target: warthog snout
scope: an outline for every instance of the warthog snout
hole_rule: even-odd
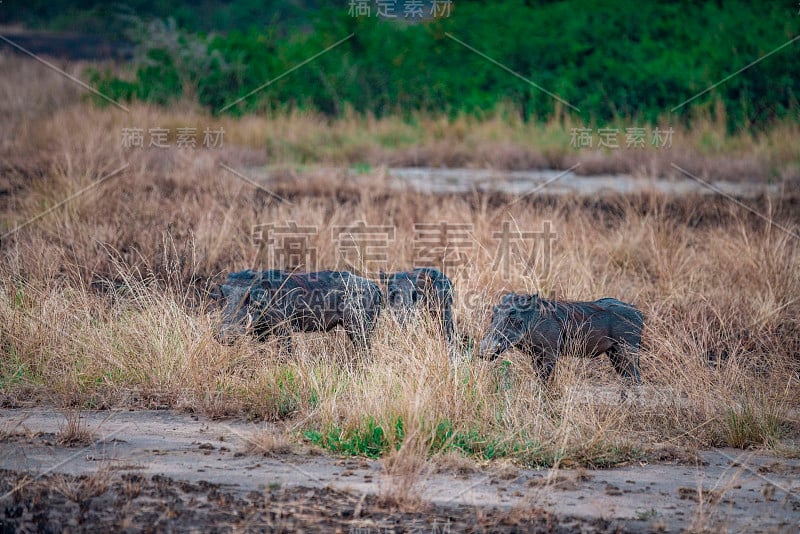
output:
[[[216,331],[216,340],[220,343],[226,345],[232,345],[237,338],[246,334],[250,329],[252,325],[252,317],[248,314],[244,323],[220,323]]]
[[[493,338],[487,337],[480,341],[478,351],[478,356],[484,359],[493,360],[497,358],[502,351],[502,347],[500,343]]]
[[[386,284],[387,294],[387,302],[395,318],[400,326],[406,327],[423,313],[428,313],[441,324],[443,333],[448,344],[452,344],[454,337],[454,324],[452,315],[453,289],[452,283],[443,272],[431,267],[419,267],[409,271],[404,271],[387,274],[381,272],[381,280]]]
[[[406,326],[411,319],[412,311],[411,304],[407,304],[403,294],[399,291],[390,293],[388,297],[388,302],[393,316],[401,326]]]

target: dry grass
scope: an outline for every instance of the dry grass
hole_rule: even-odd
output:
[[[457,452],[451,450],[433,457],[432,461],[435,467],[437,473],[443,472],[448,473],[452,473],[458,476],[467,477],[479,471],[479,465],[472,459],[464,456]]]
[[[279,203],[219,168],[220,161],[241,168],[264,156],[248,148],[280,141],[325,148],[333,127],[356,130],[357,120],[328,125],[306,116],[214,120],[192,111],[133,106],[131,113],[66,102],[60,110],[40,116],[4,140],[0,166],[5,192],[0,198],[0,229],[11,229],[60,202],[126,162],[131,164],[119,176],[91,189],[2,240],[0,267],[0,392],[6,404],[28,400],[86,407],[182,407],[221,417],[242,413],[258,419],[286,419],[298,433],[343,452],[382,454],[405,447],[411,435],[426,452],[457,450],[479,458],[509,457],[530,464],[612,465],[662,441],[687,445],[776,446],[798,402],[800,247],[794,237],[722,198],[668,198],[652,195],[594,200],[533,198],[511,205],[509,196],[477,194],[431,197],[410,193],[390,193],[378,183],[365,190],[339,189],[342,180],[329,174],[314,182],[301,175],[289,175],[281,190],[293,203]],[[488,324],[490,305],[503,290],[536,291],[574,300],[612,296],[637,304],[645,314],[644,385],[640,402],[618,403],[619,382],[607,360],[562,359],[551,387],[541,387],[528,358],[510,352],[504,378],[497,363],[471,360],[469,353],[452,369],[443,341],[424,329],[404,333],[382,316],[370,359],[357,359],[343,333],[297,336],[294,358],[279,355],[276,345],[248,340],[222,347],[214,339],[206,289],[225,272],[245,268],[271,268],[266,250],[250,241],[254,224],[291,221],[317,227],[309,239],[321,269],[341,266],[330,230],[359,220],[396,227],[387,269],[412,267],[415,222],[471,223],[473,244],[465,264],[447,270],[457,290],[455,313],[461,335],[479,339]],[[221,150],[125,150],[120,145],[121,127],[204,127],[207,121],[225,126],[227,147]],[[504,220],[523,230],[538,230],[549,220],[558,235],[547,270],[542,262],[529,261],[531,247],[512,253],[506,272],[496,265],[496,232]],[[752,205],[780,224],[797,229],[797,199],[760,199]],[[431,122],[431,138],[483,140],[467,120]],[[755,139],[736,145],[738,154],[759,153],[773,141]],[[363,130],[366,139],[399,126],[376,120]],[[506,140],[502,119],[484,126]],[[707,364],[710,353],[720,355],[717,366]]]
[[[18,439],[25,439],[30,441],[38,435],[38,432],[33,431],[26,427],[24,423],[28,416],[27,416],[14,420],[5,420],[0,426],[0,443],[4,443],[10,441]]]
[[[429,449],[427,440],[423,439],[418,430],[405,438],[399,448],[390,452],[383,461],[383,470],[380,488],[380,497],[384,504],[406,511],[417,511],[423,508],[425,504],[422,497],[422,486],[429,467],[427,460]]]
[[[142,104],[129,104],[130,114],[112,107],[100,111],[83,104],[80,87],[35,62],[0,53],[0,115],[7,126],[0,134],[0,147],[12,157],[13,166],[26,166],[31,150],[60,151],[69,141],[71,130],[63,129],[78,120],[92,126],[118,156],[129,157],[121,147],[122,128],[162,128],[170,130],[169,143],[175,145],[177,128],[196,127],[201,143],[205,127],[225,129],[224,141],[240,161],[290,168],[312,164],[365,167],[398,166],[472,167],[514,170],[537,168],[567,168],[579,163],[577,174],[628,173],[637,176],[680,176],[673,163],[697,176],[715,180],[797,182],[800,177],[800,127],[796,121],[784,121],[762,131],[743,129],[732,134],[727,131],[725,110],[718,107],[692,118],[691,127],[673,123],[669,113],[654,124],[645,124],[635,118],[622,118],[604,127],[618,130],[615,136],[619,148],[599,148],[598,125],[581,123],[565,114],[545,124],[522,122],[515,111],[502,108],[481,118],[465,115],[453,117],[413,114],[405,119],[394,116],[379,118],[348,112],[336,120],[306,110],[264,116],[214,117],[187,100],[165,109]],[[645,128],[646,136],[644,148],[628,148],[626,134],[628,128]],[[592,148],[578,148],[573,139],[575,128],[591,128]],[[653,145],[653,132],[657,128],[662,132],[673,128],[669,149]],[[58,66],[80,78],[86,64],[69,62]],[[79,152],[97,156],[97,137]],[[72,152],[72,166],[86,164]]]
[[[89,503],[92,499],[105,493],[109,488],[111,484],[111,474],[108,468],[102,466],[94,473],[77,477],[72,477],[64,475],[55,475],[50,481],[53,489],[71,501],[75,502],[83,509],[88,508]]]
[[[80,410],[72,410],[65,413],[65,423],[61,425],[57,434],[57,439],[59,444],[66,447],[72,447],[85,446],[91,444],[96,438],[96,432],[88,427],[85,422],[81,420]]]
[[[284,435],[275,431],[263,430],[254,433],[246,437],[245,442],[245,452],[252,454],[267,456],[285,454],[292,451],[291,441]]]

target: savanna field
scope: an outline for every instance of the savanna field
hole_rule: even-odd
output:
[[[5,532],[555,532],[797,532],[800,525],[800,59],[797,3],[564,1],[322,2],[315,0],[164,2],[29,1],[24,6],[0,2],[0,531]],[[344,331],[292,333],[292,350],[278,337],[231,336],[230,317],[246,318],[255,333],[282,311],[259,314],[268,281],[253,289],[229,273],[246,270],[348,270],[381,285],[385,300],[367,351]],[[419,312],[403,327],[390,309],[386,275],[417,267],[440,268],[453,283],[455,332],[449,344],[436,317]],[[642,311],[641,386],[622,379],[608,356],[581,357],[595,339],[636,345],[639,313],[609,300],[598,306],[564,307],[493,308],[511,291],[560,303],[615,298]],[[565,340],[551,379],[545,383],[525,345],[588,325],[596,331]],[[521,323],[548,310],[579,324]],[[529,336],[492,361],[484,357],[516,333]],[[510,315],[504,335],[490,335],[502,308]],[[310,289],[301,277],[276,292]],[[428,270],[429,289],[448,286]],[[343,309],[343,323],[353,327],[352,309]]]
[[[419,117],[414,121],[358,116],[333,120],[307,113],[236,118],[212,116],[186,102],[168,108],[132,103],[129,112],[88,102],[70,81],[51,73],[42,74],[33,62],[1,57],[4,128],[0,151],[2,166],[2,257],[0,394],[5,407],[47,406],[67,411],[169,408],[209,417],[277,422],[284,440],[314,444],[336,453],[381,457],[409,443],[424,457],[453,453],[480,460],[505,458],[523,466],[609,466],[638,459],[664,444],[692,450],[713,447],[760,448],[779,455],[796,455],[800,333],[800,271],[796,182],[797,126],[787,123],[766,134],[729,134],[712,120],[674,133],[674,152],[615,153],[581,152],[569,147],[569,124],[557,120],[538,126],[491,117],[484,119]],[[274,251],[254,237],[254,227],[290,221],[308,229],[303,251],[313,250],[317,268],[344,268],[332,229],[357,223],[392,227],[395,237],[380,268],[403,270],[416,266],[417,225],[446,223],[466,228],[461,260],[444,268],[455,284],[455,321],[460,339],[458,363],[452,366],[443,340],[426,321],[405,332],[383,313],[370,356],[355,354],[345,334],[296,334],[294,355],[281,354],[276,343],[242,339],[227,347],[213,337],[218,314],[210,295],[228,272],[248,268],[277,268]],[[725,161],[741,180],[766,180],[747,173],[754,161],[770,161],[782,194],[736,201],[720,196],[607,195],[595,198],[546,195],[546,190],[521,198],[487,191],[433,196],[389,187],[379,162],[459,157],[465,166],[487,166],[510,169],[532,159],[616,166],[644,174],[648,168],[667,168],[672,158],[706,177],[715,161]],[[529,358],[512,350],[494,363],[475,358],[474,347],[488,329],[492,304],[510,290],[570,300],[592,300],[609,295],[637,305],[645,314],[641,396],[619,402],[620,381],[607,359],[561,358],[552,384],[542,386]],[[177,128],[225,128],[224,147],[187,149],[129,148],[121,143],[123,128],[169,128],[173,146]],[[521,240],[499,257],[499,235],[505,222],[512,231],[537,232],[549,225],[554,235],[549,252],[539,240]],[[272,179],[261,184],[283,201],[222,167],[248,175],[248,169],[269,165]],[[497,146],[498,139],[517,139],[502,151],[476,152],[476,146]],[[706,151],[692,148],[700,138],[718,140]],[[344,171],[349,165],[369,179],[356,182]]]

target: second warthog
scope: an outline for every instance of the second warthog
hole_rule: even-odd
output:
[[[454,295],[452,282],[446,275],[437,269],[429,267],[421,267],[409,271],[390,273],[381,273],[381,281],[385,283],[387,288],[387,299],[389,307],[400,324],[405,325],[413,313],[424,309],[440,327],[448,344],[453,344],[455,330],[452,312],[452,308]]]
[[[643,315],[636,307],[613,298],[605,298],[590,302],[572,302],[552,301],[541,298],[536,294],[530,295],[510,293],[503,296],[500,303],[494,306],[491,327],[479,346],[479,354],[485,358],[494,359],[513,346],[532,356],[544,382],[549,378],[561,353],[567,350],[577,355],[593,357],[606,353],[618,374],[639,384],[641,380],[640,375],[639,355],[643,326]]]
[[[382,294],[378,285],[371,281],[348,272],[330,271],[295,273],[279,270],[257,271],[248,270],[229,274],[220,288],[221,297],[224,301],[219,336],[220,341],[229,342],[237,335],[251,333],[261,340],[272,335],[279,336],[287,352],[291,352],[291,332],[308,332],[329,331],[338,326],[342,326],[356,347],[369,348],[371,335],[381,310]]]

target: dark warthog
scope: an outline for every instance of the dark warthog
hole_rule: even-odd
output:
[[[401,325],[405,325],[412,314],[417,310],[421,309],[426,310],[441,326],[445,338],[448,343],[452,343],[454,336],[454,324],[452,314],[453,292],[453,285],[447,276],[435,268],[416,268],[412,271],[391,273],[381,273],[381,279],[387,286],[388,305]]]
[[[494,306],[490,330],[480,344],[479,354],[485,358],[494,359],[510,348],[515,347],[533,356],[543,381],[548,379],[562,350],[567,346],[586,356],[597,356],[606,352],[618,374],[640,384],[639,351],[643,326],[643,316],[637,308],[613,298],[605,298],[592,302],[561,302],[542,299],[537,295],[522,295],[510,293],[503,296],[499,305]]]
[[[280,336],[286,350],[291,353],[291,333],[295,331],[306,332],[329,331],[338,325],[342,326],[356,347],[369,348],[370,337],[381,311],[382,293],[377,284],[348,272],[325,271],[308,273],[292,273],[280,270],[257,271],[248,270],[229,274],[220,289],[221,297],[224,301],[219,337],[221,342],[228,343],[237,335],[251,333],[261,340],[271,335]]]

